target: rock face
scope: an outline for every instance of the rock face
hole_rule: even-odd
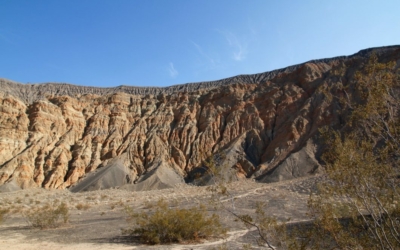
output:
[[[76,183],[87,174],[99,168],[114,166],[116,175],[109,174],[98,184],[110,179],[120,184],[137,185],[140,191],[149,186],[157,188],[157,181],[163,182],[158,187],[168,187],[187,178],[200,167],[205,158],[221,152],[225,155],[223,165],[234,170],[234,178],[256,178],[262,181],[274,181],[293,178],[314,173],[319,165],[316,155],[318,143],[314,143],[319,127],[341,123],[336,110],[341,107],[333,100],[327,100],[322,93],[323,89],[337,85],[353,83],[355,71],[361,68],[373,51],[382,62],[395,61],[400,66],[400,45],[364,50],[352,56],[312,61],[283,69],[260,74],[235,77],[213,82],[188,84],[162,88],[142,88],[123,86],[115,88],[103,88],[83,87],[65,84],[22,84],[0,79],[0,185],[10,183],[21,188],[37,187],[52,188],[67,188]],[[119,182],[115,178],[124,179]]]

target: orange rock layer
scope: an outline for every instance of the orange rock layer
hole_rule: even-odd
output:
[[[195,90],[150,94],[144,95],[118,92],[101,95],[83,93],[58,95],[50,91],[30,102],[18,95],[16,91],[0,93],[0,185],[13,180],[22,188],[37,187],[65,189],[75,183],[87,173],[93,171],[114,159],[120,159],[129,170],[132,180],[137,179],[157,162],[164,162],[185,177],[207,157],[221,151],[232,156],[228,167],[235,169],[239,178],[272,175],[282,166],[297,166],[296,158],[315,157],[314,147],[318,146],[313,139],[321,127],[338,123],[337,105],[334,101],[326,99],[322,93],[324,89],[340,84],[349,85],[353,80],[354,72],[366,62],[371,50],[352,56],[305,63],[273,75],[266,80],[248,82],[235,80],[228,84]],[[379,60],[393,60],[399,62],[400,57],[399,46],[378,50]],[[299,156],[306,146],[305,156]]]

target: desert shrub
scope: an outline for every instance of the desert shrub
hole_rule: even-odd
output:
[[[44,206],[35,208],[26,213],[25,216],[29,224],[34,227],[42,229],[50,228],[54,228],[66,223],[69,221],[69,211],[68,206],[64,203],[58,205],[52,204],[48,204]]]
[[[224,234],[225,230],[220,223],[219,217],[215,214],[208,216],[206,211],[203,206],[186,209],[169,208],[167,203],[161,199],[156,205],[152,214],[145,212],[136,213],[130,207],[126,207],[128,219],[134,226],[130,229],[124,230],[124,233],[138,237],[141,242],[147,244],[157,244],[190,241],[196,241],[213,236],[218,236]]]
[[[91,207],[90,206],[89,204],[84,204],[80,203],[75,206],[77,208],[75,209],[82,210],[87,210]]]
[[[96,200],[96,196],[90,196],[86,197],[86,199],[91,201]]]
[[[5,217],[9,212],[9,209],[4,208],[0,208],[0,224],[2,223]]]
[[[255,236],[258,246],[262,246],[268,249],[302,249],[299,243],[296,239],[296,232],[288,232],[286,223],[290,220],[284,221],[278,221],[276,217],[269,215],[266,211],[268,208],[267,204],[262,202],[258,202],[255,206],[255,214],[251,216],[246,214],[242,215],[239,215],[233,212],[230,213],[236,217],[235,220],[243,223],[249,229],[255,228],[257,236]],[[242,249],[252,249],[251,244],[245,244]]]
[[[315,249],[324,249],[335,247],[339,249],[400,249],[400,207],[398,203],[400,196],[399,167],[400,161],[400,102],[398,96],[400,85],[400,73],[394,63],[380,63],[376,55],[372,55],[368,63],[359,71],[355,73],[355,81],[354,85],[341,86],[338,92],[331,89],[324,95],[336,98],[343,111],[339,112],[346,122],[341,130],[336,130],[332,128],[321,130],[327,148],[322,157],[326,165],[326,170],[329,181],[319,188],[319,196],[313,197],[309,202],[310,214],[316,229],[310,241]],[[342,202],[337,206],[338,201]]]

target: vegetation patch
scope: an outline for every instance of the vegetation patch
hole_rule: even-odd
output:
[[[44,229],[51,228],[55,228],[61,225],[68,223],[69,219],[69,211],[68,207],[64,202],[58,205],[54,204],[48,204],[44,206],[33,209],[26,213],[25,216],[27,220],[30,225],[36,228]]]
[[[133,227],[124,231],[124,233],[138,238],[142,243],[149,244],[178,243],[191,241],[196,242],[209,237],[223,235],[226,231],[221,225],[220,221],[218,216],[214,214],[209,216],[203,206],[195,207],[187,209],[170,208],[166,202],[161,200],[155,205],[153,214],[148,214],[148,211],[138,213],[134,212],[132,208],[126,206],[126,211],[128,215],[128,221],[132,223]]]
[[[77,208],[75,209],[82,210],[87,210],[91,207],[89,206],[91,205],[87,204],[80,203],[75,206]]]
[[[5,217],[9,212],[9,209],[4,208],[0,208],[0,224],[2,223]]]

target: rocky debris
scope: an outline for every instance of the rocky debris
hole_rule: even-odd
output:
[[[289,184],[284,187],[285,190],[296,193],[309,195],[311,194],[318,195],[319,193],[319,188],[317,188],[321,185],[326,185],[329,181],[328,176],[324,174],[318,174],[310,178],[301,178],[295,179],[295,181],[291,183],[287,183]]]
[[[315,156],[316,152],[316,145],[312,141],[312,139],[310,139],[305,146],[298,151],[291,154],[281,163],[278,166],[268,173],[264,174],[261,178],[258,178],[258,181],[265,182],[275,182],[304,176],[311,175],[319,173],[323,171],[320,165]]]
[[[21,186],[20,188],[18,184],[17,184],[15,180],[11,180],[9,181],[4,184],[0,186],[0,193],[7,192],[12,192],[21,190]]]
[[[180,174],[163,162],[159,162],[153,169],[147,172],[140,176],[140,177],[135,184],[128,184],[121,187],[123,189],[133,191],[140,191],[155,190],[160,189],[173,188],[176,186],[185,182],[183,178]]]
[[[376,53],[380,61],[394,61],[400,64],[400,46],[387,47],[364,50],[352,56],[318,60],[266,73],[229,78],[220,81],[173,86],[165,88],[143,88],[131,87],[103,88],[83,87],[65,84],[19,84],[4,80],[0,82],[0,185],[13,181],[20,188],[40,187],[64,189],[80,181],[84,182],[90,172],[109,168],[112,162],[118,162],[116,169],[121,178],[112,182],[124,185],[126,176],[141,189],[154,188],[161,182],[168,186],[173,186],[201,166],[203,160],[213,155],[225,155],[225,161],[220,164],[229,168],[228,178],[256,178],[261,181],[277,181],[313,174],[318,168],[318,143],[313,140],[322,126],[340,124],[338,112],[340,105],[333,100],[326,99],[323,90],[329,87],[338,92],[336,85],[353,84],[354,72],[363,66],[372,52]],[[107,184],[97,186],[115,186]],[[100,184],[105,179],[99,178]]]
[[[130,172],[119,159],[115,159],[110,162],[104,167],[95,170],[91,172],[84,177],[82,181],[73,186],[68,189],[72,192],[91,191],[105,189],[120,187],[121,186],[132,183],[132,181],[130,178]]]

